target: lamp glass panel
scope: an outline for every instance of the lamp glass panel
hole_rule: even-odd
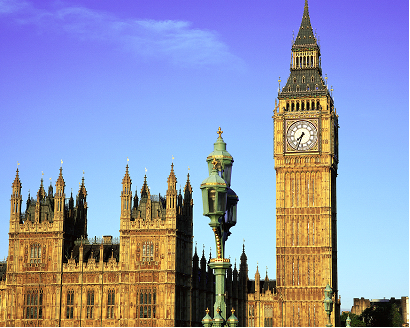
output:
[[[226,192],[219,192],[218,195],[218,211],[221,212],[225,212],[226,208],[226,199],[227,195]]]
[[[228,186],[232,185],[231,184],[231,177],[232,169],[232,165],[231,163],[229,164],[225,164],[224,168],[224,172],[223,177]]]
[[[208,192],[208,199],[209,213],[214,213],[216,209],[215,203],[216,197],[216,190],[214,189],[209,189]]]

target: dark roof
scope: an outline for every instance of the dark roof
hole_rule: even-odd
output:
[[[92,253],[96,262],[100,261],[100,244],[87,244],[83,246],[83,262],[87,262]],[[108,262],[109,258],[113,255],[116,260],[119,261],[120,245],[118,244],[103,244],[103,262]],[[80,245],[75,245],[72,250],[72,256],[78,263],[79,259],[79,253]],[[71,251],[69,256],[71,257]]]
[[[313,33],[312,27],[311,25],[308,7],[308,2],[309,1],[305,0],[304,12],[303,15],[302,20],[298,34],[295,41],[294,42],[293,48],[300,48],[298,47],[304,48],[308,47],[310,48],[314,47],[318,47],[316,39]]]
[[[323,96],[327,94],[328,90],[325,83],[323,79],[319,68],[307,68],[303,69],[291,69],[291,73],[288,78],[286,84],[282,89],[279,95],[280,98],[292,97],[297,96],[295,97],[310,96],[308,97],[317,96]]]
[[[267,280],[265,284],[265,280],[260,280],[259,283],[259,288],[261,292],[262,293],[263,293],[269,288],[272,292],[276,292],[276,280]],[[248,280],[247,283],[247,289],[248,293],[255,293],[255,280]]]

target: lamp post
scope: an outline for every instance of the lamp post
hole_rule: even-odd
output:
[[[202,182],[200,187],[202,192],[203,208],[203,215],[207,216],[211,219],[209,224],[214,233],[217,253],[215,258],[211,259],[209,264],[210,268],[214,270],[215,278],[215,297],[213,326],[218,326],[227,320],[225,297],[225,281],[226,271],[231,265],[229,259],[225,258],[225,243],[230,233],[229,229],[236,224],[236,206],[238,201],[238,197],[230,187],[233,158],[226,150],[226,144],[221,137],[222,133],[220,126],[218,132],[219,136],[214,145],[214,150],[207,158],[209,177]]]
[[[328,319],[328,324],[326,324],[326,327],[332,327],[331,320],[330,315],[331,317],[331,315],[333,304],[331,297],[332,299],[332,290],[328,283],[324,291],[325,297],[324,301],[325,312],[327,313]]]
[[[351,321],[349,313],[348,316],[346,320],[346,327],[352,327],[350,325]]]

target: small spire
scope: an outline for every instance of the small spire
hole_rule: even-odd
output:
[[[21,187],[21,183],[19,177],[19,173],[18,166],[17,166],[15,179],[14,180],[12,186],[13,189],[17,188],[20,194]],[[18,165],[20,164],[17,161]]]
[[[144,182],[141,189],[141,198],[149,198],[150,196],[150,191],[149,187],[147,183],[147,177],[145,174],[144,178]]]
[[[184,189],[184,194],[188,193],[186,192],[192,193],[192,188],[190,182],[190,176],[189,172],[188,172],[187,177],[187,179]],[[188,166],[188,170],[189,171],[189,167]]]
[[[308,45],[315,45],[316,41],[311,24],[310,19],[309,13],[308,2],[309,1],[305,0],[304,10],[302,20],[298,34],[294,43],[295,46]]]
[[[176,190],[177,179],[174,172],[174,165],[175,164],[171,163],[171,170],[169,176],[167,180],[168,186],[168,190]]]

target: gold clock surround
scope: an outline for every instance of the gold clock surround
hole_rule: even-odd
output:
[[[285,143],[285,151],[288,153],[315,152],[319,152],[320,136],[319,121],[316,117],[315,119],[309,118],[301,118],[299,119],[295,119],[285,120],[284,138],[283,139]],[[297,149],[291,144],[290,131],[291,127],[300,122],[306,122],[308,126],[315,130],[313,138],[313,145],[312,145]]]

